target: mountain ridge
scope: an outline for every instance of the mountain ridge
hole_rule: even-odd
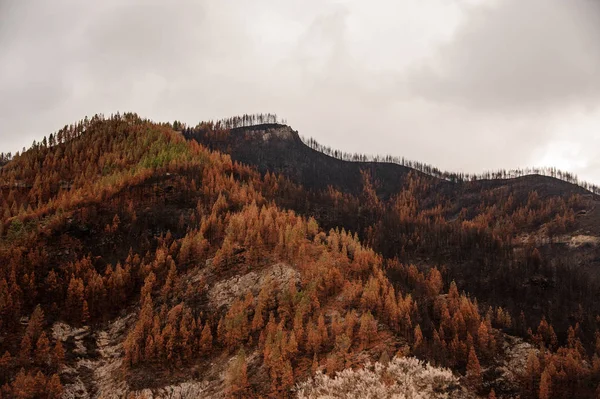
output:
[[[600,187],[584,181],[580,182],[575,175],[552,168],[527,168],[520,170],[486,172],[479,175],[448,172],[443,172],[432,166],[412,161],[406,161],[402,158],[390,156],[374,156],[359,154],[350,154],[322,146],[313,139],[304,138],[295,130],[291,126],[277,123],[271,123],[237,127],[231,128],[232,140],[241,139],[235,135],[251,132],[251,136],[245,135],[244,139],[252,142],[252,138],[261,136],[263,142],[275,146],[277,150],[286,152],[287,156],[294,155],[292,151],[297,151],[299,155],[295,158],[306,156],[307,152],[306,147],[328,157],[339,161],[359,164],[367,168],[375,169],[379,168],[396,169],[396,173],[401,176],[411,171],[422,173],[428,176],[451,182],[478,182],[485,185],[487,181],[506,183],[513,180],[529,176],[537,176],[552,178],[581,188],[600,199]],[[239,144],[239,148],[232,148],[234,156],[242,162],[247,162],[259,165],[260,171],[264,173],[271,165],[261,163],[271,161],[270,158],[261,158],[260,162],[256,162],[250,155],[243,152],[243,145]],[[219,141],[213,142],[205,140],[195,134],[193,129],[184,129],[184,135],[188,138],[196,138],[200,142],[214,149],[227,150],[226,146],[219,146]],[[270,131],[283,129],[293,136],[286,139],[280,140],[276,143],[264,138]],[[272,160],[281,164],[285,163],[280,157]],[[392,168],[384,165],[395,165],[401,168]],[[564,185],[569,191],[573,191],[569,185]],[[391,177],[389,172],[384,174],[386,178]],[[327,183],[323,183],[320,189],[325,188]],[[428,173],[425,169],[435,171]],[[297,160],[293,166],[298,166]],[[292,147],[286,148],[286,144]],[[420,169],[417,165],[423,165]]]

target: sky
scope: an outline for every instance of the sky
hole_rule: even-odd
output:
[[[0,152],[16,151],[70,123],[98,113],[133,112],[156,121],[181,121],[190,124],[247,113],[276,113],[301,134],[342,151],[401,156],[435,165],[446,170],[472,173],[529,166],[553,166],[576,173],[583,179],[600,184],[600,0],[202,0],[198,1],[108,0],[93,2],[74,0],[0,0]]]

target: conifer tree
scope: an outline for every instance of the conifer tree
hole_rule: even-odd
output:
[[[419,324],[418,323],[414,330],[413,348],[416,352],[420,350],[423,343],[423,337],[421,329]]]
[[[209,325],[208,321],[206,321],[201,333],[200,344],[200,348],[202,352],[206,354],[210,352],[212,348],[212,344],[213,338],[210,325]]]
[[[539,399],[549,399],[551,398],[552,388],[552,378],[547,368],[542,373],[541,375],[539,391]]]
[[[53,363],[56,367],[64,362],[65,354],[65,352],[61,341],[57,340],[53,350],[52,353],[52,359]]]
[[[227,393],[230,398],[244,398],[249,397],[249,388],[247,376],[247,364],[246,355],[244,349],[240,348],[236,357],[231,361],[227,371],[226,379]]]
[[[482,381],[481,370],[480,364],[474,349],[475,348],[471,347],[468,358],[467,369],[467,380],[471,386],[477,389],[480,387]]]
[[[36,361],[40,364],[44,364],[48,361],[50,353],[50,343],[47,337],[45,332],[42,333],[36,343],[35,356]]]
[[[48,399],[58,399],[62,397],[63,391],[63,387],[59,378],[58,374],[53,374],[48,380],[46,387],[46,391]]]

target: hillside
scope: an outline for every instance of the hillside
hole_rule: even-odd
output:
[[[385,387],[407,397],[419,392],[426,397],[487,397],[492,389],[501,397],[593,397],[600,380],[599,305],[595,299],[600,290],[597,270],[600,263],[597,198],[581,187],[546,176],[452,182],[392,163],[340,161],[306,146],[290,128],[277,124],[240,128],[206,122],[190,130],[177,124],[160,124],[128,114],[83,120],[60,131],[7,162],[0,170],[0,365],[0,398],[116,397],[312,397],[360,388],[379,396]],[[432,362],[428,367],[412,357]]]
[[[261,173],[271,172],[281,174],[309,189],[324,190],[330,185],[354,195],[360,194],[362,183],[361,170],[368,170],[376,181],[382,182],[378,194],[388,197],[402,188],[402,182],[411,169],[398,165],[372,162],[362,164],[336,160],[303,144],[297,132],[286,125],[269,124],[255,126],[232,129],[229,135],[223,139],[214,139],[200,131],[196,134],[192,132],[185,132],[186,137],[195,139],[209,148],[230,154],[234,159],[246,164],[255,165]]]
[[[350,162],[334,158],[305,145],[297,133],[285,125],[269,124],[232,129],[225,137],[204,128],[186,129],[183,134],[210,148],[229,153],[233,159],[254,166],[262,173],[280,173],[309,191],[310,200],[284,203],[294,209],[315,216],[319,222],[328,228],[343,227],[356,232],[372,246],[388,258],[397,257],[406,262],[446,268],[449,280],[455,279],[461,287],[487,303],[510,308],[518,314],[522,308],[539,320],[543,312],[550,316],[564,335],[573,320],[569,312],[576,312],[579,304],[587,301],[591,316],[600,312],[595,296],[599,288],[600,253],[595,243],[600,235],[600,218],[599,197],[578,185],[549,176],[529,175],[509,179],[503,178],[449,181],[394,163],[372,162]],[[528,256],[535,248],[542,256],[542,262],[532,270],[528,265]],[[555,289],[563,289],[559,281],[571,281],[564,293],[556,294]],[[581,241],[587,245],[572,245]]]
[[[391,159],[386,161],[387,157],[381,157],[380,161],[374,160],[369,156],[358,154],[347,154],[322,146],[311,139],[303,139],[289,126],[276,123],[270,123],[232,128],[227,136],[210,135],[210,131],[201,127],[185,129],[183,133],[189,139],[194,139],[211,149],[229,153],[234,159],[246,164],[255,165],[261,173],[271,172],[280,173],[310,189],[324,190],[330,185],[355,195],[360,193],[362,182],[361,171],[368,171],[374,180],[379,182],[378,193],[381,197],[387,198],[401,190],[403,179],[411,172],[430,177],[450,192],[464,190],[473,191],[507,185],[514,187],[522,186],[524,190],[532,189],[557,195],[580,194],[587,195],[591,194],[589,190],[573,183],[576,178],[564,172],[554,171],[555,175],[564,173],[571,182],[554,177],[537,175],[542,171],[512,178],[498,178],[491,176],[462,175],[441,171],[433,166],[404,160]],[[598,188],[588,183],[581,182],[593,192]],[[405,163],[416,167],[404,166],[400,162]]]

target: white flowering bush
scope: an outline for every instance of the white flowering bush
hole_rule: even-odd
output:
[[[347,369],[337,373],[333,378],[319,372],[312,378],[297,385],[295,390],[298,399],[388,399],[439,399],[464,397],[464,391],[460,389],[458,380],[449,369],[434,367],[415,358],[409,357],[400,358],[396,357],[386,365],[380,363],[368,364],[362,369],[357,370]]]

